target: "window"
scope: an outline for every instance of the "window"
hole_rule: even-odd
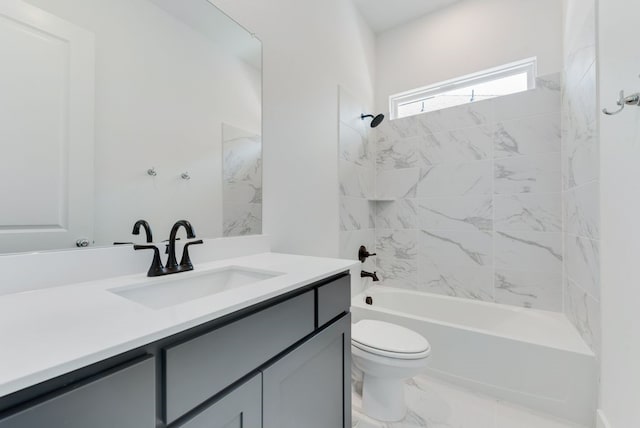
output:
[[[536,57],[513,63],[454,79],[391,96],[390,101],[391,119],[395,119],[419,114],[473,102],[511,94],[535,88],[536,64]]]

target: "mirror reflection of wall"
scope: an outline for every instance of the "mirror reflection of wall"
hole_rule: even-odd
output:
[[[9,168],[8,161],[0,164],[0,177],[6,182],[10,177],[15,186],[2,190],[14,199],[12,215],[0,217],[0,253],[75,247],[76,239],[85,238],[93,245],[110,245],[114,242],[137,242],[141,238],[130,235],[135,220],[146,219],[152,226],[157,240],[166,239],[171,225],[181,217],[190,220],[202,238],[223,236],[222,141],[220,131],[222,122],[233,123],[245,129],[261,130],[261,45],[258,40],[206,0],[7,0],[12,6],[6,10],[0,7],[0,18],[7,15],[15,21],[17,16],[28,17],[16,24],[0,19],[1,49],[23,53],[12,57],[13,70],[39,64],[39,89],[27,80],[35,75],[0,70],[0,80],[15,88],[34,88],[31,95],[25,91],[12,90],[0,103],[1,124],[8,116],[12,123],[29,123],[31,130],[65,129],[67,122],[71,124],[68,134],[48,132],[57,138],[29,134],[26,126],[11,130],[11,138],[1,138],[0,149],[14,154],[12,162],[19,168]],[[39,166],[11,147],[39,151]],[[27,216],[34,204],[25,197],[33,193],[37,210],[48,215]],[[258,233],[261,229],[257,215],[250,228],[245,228],[243,233]],[[54,229],[56,239],[45,240],[41,231],[45,226]],[[40,27],[25,36],[24,29],[34,27],[28,16],[37,16]],[[48,93],[49,105],[33,97],[35,93]],[[49,156],[41,148],[54,144],[56,156]],[[81,196],[69,193],[79,182],[84,189]],[[83,137],[78,139],[77,123],[86,124]],[[82,213],[70,203],[76,200],[83,200]],[[89,60],[95,60],[95,66],[78,68],[79,63],[92,65]],[[75,32],[72,37],[60,33],[61,29]],[[6,125],[0,125],[0,135],[7,135]],[[30,242],[17,229],[29,231]],[[17,111],[31,99],[31,108]],[[29,148],[29,141],[37,141],[38,147]],[[86,154],[80,161],[76,160],[81,150]],[[84,87],[75,84],[81,76]],[[43,107],[33,115],[34,106]],[[27,163],[39,171],[35,175]],[[77,57],[80,46],[84,57]],[[153,167],[155,176],[146,173]],[[95,128],[86,130],[92,121]]]
[[[262,233],[262,141],[260,136],[224,123],[222,127],[223,151],[223,236],[233,236],[257,234]]]

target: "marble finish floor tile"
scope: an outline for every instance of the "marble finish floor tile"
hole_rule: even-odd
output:
[[[531,411],[522,407],[494,399],[425,375],[421,375],[407,381],[405,385],[407,404],[409,409],[405,418],[401,422],[387,423],[380,422],[367,417],[361,413],[361,397],[354,391],[353,396],[353,428],[585,428],[556,418]]]

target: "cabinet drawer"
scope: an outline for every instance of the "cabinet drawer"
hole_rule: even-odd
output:
[[[262,428],[262,375],[259,374],[235,389],[208,407],[203,411],[183,424],[179,425],[180,428]]]
[[[318,309],[318,327],[322,326],[343,313],[349,312],[350,308],[350,276],[344,276],[328,284],[322,286],[317,289]]]
[[[251,315],[192,340],[165,350],[166,402],[166,422],[170,423],[205,401],[306,336],[314,331],[314,292],[310,291],[301,295]]]
[[[37,427],[60,428],[156,428],[155,387],[155,368],[154,359],[149,358],[142,361],[68,391],[19,412],[0,421],[0,428],[32,428]]]

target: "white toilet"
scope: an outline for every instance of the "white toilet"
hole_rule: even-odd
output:
[[[352,325],[352,337],[351,346],[354,366],[363,373],[362,406],[363,412],[368,416],[381,421],[389,422],[401,420],[406,414],[406,406],[404,394],[404,380],[414,376],[421,372],[426,366],[431,350],[429,343],[423,336],[407,328],[385,322],[373,320],[362,320]]]

